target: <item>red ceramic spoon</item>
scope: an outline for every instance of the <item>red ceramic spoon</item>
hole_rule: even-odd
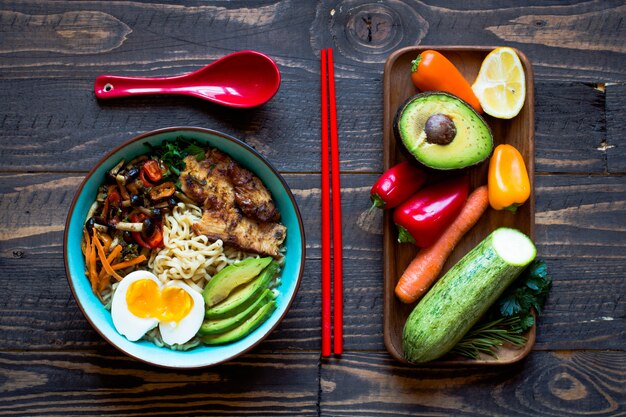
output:
[[[95,93],[98,98],[103,99],[140,95],[168,94],[187,95],[207,100],[218,104],[238,108],[248,108],[258,106],[270,100],[278,90],[280,83],[280,73],[277,66],[273,60],[264,54],[254,51],[240,51],[225,56],[202,68],[191,73],[177,76],[156,78],[103,75],[96,78],[94,86]]]

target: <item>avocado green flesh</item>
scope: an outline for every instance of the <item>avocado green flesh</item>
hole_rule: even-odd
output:
[[[263,258],[251,258],[226,267],[216,274],[205,287],[203,291],[203,296],[207,307],[212,307],[228,297],[229,294],[236,288],[248,282],[257,276],[271,262],[273,258],[269,257]]]
[[[431,168],[444,170],[458,169],[477,164],[490,156],[493,148],[493,139],[490,129],[483,119],[468,105],[463,101],[449,94],[443,93],[424,93],[416,96],[401,108],[397,123],[397,131],[405,147],[420,163]],[[449,117],[455,125],[457,133],[452,142],[446,145],[440,145],[427,142],[424,129],[428,118],[435,114],[443,114]]]
[[[268,302],[273,299],[272,290],[266,288],[253,302],[250,306],[237,314],[222,319],[214,320],[205,320],[201,326],[198,335],[212,335],[226,332],[240,325]]]
[[[215,335],[209,335],[200,337],[202,342],[208,345],[217,345],[235,342],[245,337],[265,322],[269,318],[276,308],[277,304],[275,300],[272,300],[260,308],[250,317],[237,327],[224,333],[222,333]]]
[[[205,310],[205,317],[208,319],[217,319],[235,315],[244,310],[251,304],[255,302],[260,294],[266,289],[278,274],[280,268],[277,262],[273,261],[261,272],[259,276],[247,283],[234,289],[227,298],[216,305]]]

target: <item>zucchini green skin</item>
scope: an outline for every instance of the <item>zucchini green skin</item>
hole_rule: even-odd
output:
[[[511,265],[499,256],[493,245],[493,235],[501,228],[493,232],[468,253],[441,278],[421,300],[409,316],[403,330],[403,347],[405,358],[409,361],[415,363],[427,362],[438,358],[449,352],[483,315],[509,285],[518,277],[528,264],[534,259],[534,254],[525,265]]]

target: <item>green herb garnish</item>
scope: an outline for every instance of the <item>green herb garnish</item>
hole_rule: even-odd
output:
[[[163,178],[167,181],[172,181],[176,184],[177,188],[181,188],[178,179],[179,174],[186,169],[184,158],[190,155],[194,156],[197,161],[202,161],[205,157],[205,152],[201,145],[195,140],[180,136],[170,141],[164,141],[159,147],[154,147],[146,143],[146,146],[151,147],[151,152],[161,160],[167,167],[169,171]]]
[[[500,297],[486,315],[484,319],[475,325],[451,351],[454,353],[471,358],[477,358],[480,353],[485,353],[495,357],[497,351],[505,342],[519,348],[524,345],[527,339],[523,334],[536,323],[532,312],[533,308],[538,316],[541,313],[552,284],[545,262],[541,260],[534,260],[521,275]]]

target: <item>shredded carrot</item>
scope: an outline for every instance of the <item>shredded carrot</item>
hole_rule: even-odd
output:
[[[147,259],[144,255],[140,255],[130,260],[111,265],[112,269],[115,270],[124,269],[130,266],[132,266],[140,263],[145,261]]]
[[[94,235],[93,240],[94,242],[103,267],[108,274],[114,276],[119,282],[123,278],[119,276],[111,267],[107,260],[106,253],[105,255],[104,249],[97,236],[94,229]]]
[[[98,275],[96,267],[96,250],[95,245],[96,235],[96,231],[94,227],[93,232],[93,237],[90,241],[90,247],[88,253],[89,253],[88,260],[87,265],[88,263],[89,278],[93,291],[96,292],[97,288],[97,281]]]
[[[487,186],[481,186],[471,193],[459,215],[438,240],[431,246],[420,250],[415,258],[409,265],[404,272],[396,286],[395,291],[396,296],[404,303],[411,303],[417,300],[425,294],[437,279],[446,261],[455,247],[461,239],[477,222],[489,205]]]
[[[107,285],[109,281],[109,275],[104,267],[100,273],[98,279],[98,293],[102,292]],[[111,252],[107,257],[107,262],[111,265],[116,259],[122,251],[122,245],[116,245]]]

